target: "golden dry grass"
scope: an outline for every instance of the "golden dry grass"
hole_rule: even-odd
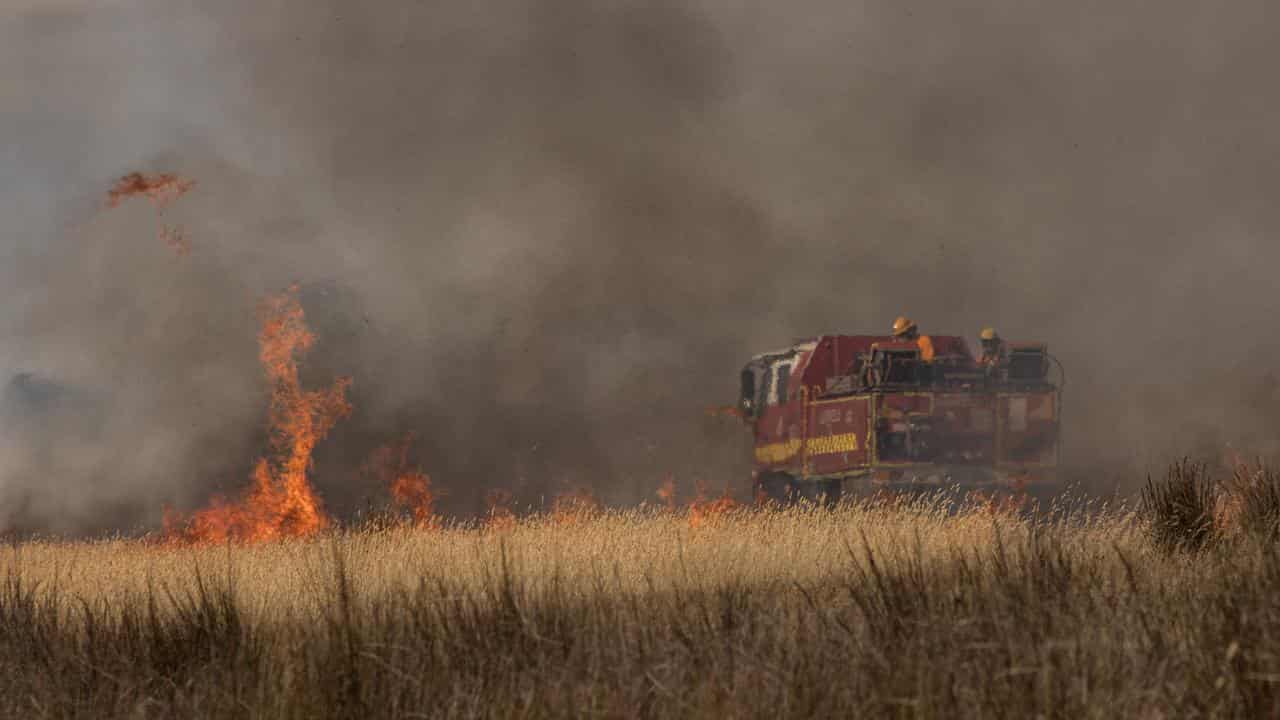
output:
[[[427,529],[406,524],[327,532],[308,538],[267,543],[184,546],[150,544],[133,539],[82,541],[36,541],[0,548],[0,573],[18,571],[25,580],[63,599],[115,601],[157,590],[181,594],[195,587],[198,580],[230,580],[244,609],[256,619],[270,619],[274,614],[323,613],[331,600],[335,551],[341,555],[353,590],[364,598],[414,589],[423,578],[447,578],[454,586],[480,590],[506,565],[535,593],[554,581],[570,588],[570,594],[640,592],[655,588],[705,591],[731,581],[768,585],[821,584],[848,573],[850,560],[865,564],[867,549],[890,571],[905,561],[946,562],[958,551],[987,549],[1002,535],[1006,541],[1023,541],[1032,527],[1024,519],[974,506],[954,513],[926,497],[912,502],[846,504],[833,511],[801,506],[774,513],[739,508],[695,527],[684,512],[617,510],[528,518],[507,529],[490,530],[475,524]],[[1106,552],[1118,546],[1145,560],[1149,549],[1123,510],[1081,516],[1069,540],[1073,553]]]
[[[1227,534],[1194,553],[1154,541],[1152,517],[1120,507],[1023,516],[927,500],[844,504],[834,509],[736,510],[692,524],[687,514],[663,510],[591,511],[523,519],[503,528],[375,526],[332,532],[305,540],[242,546],[168,547],[131,540],[24,543],[0,552],[0,715],[59,717],[731,717],[828,716],[979,717],[1253,716],[1280,713],[1280,554],[1271,540]]]

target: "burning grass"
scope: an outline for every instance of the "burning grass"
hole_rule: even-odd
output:
[[[719,496],[714,498],[709,498],[705,483],[701,482],[696,484],[697,494],[695,498],[690,504],[688,510],[688,515],[690,526],[696,528],[715,522],[723,516],[739,507],[737,501],[733,499],[727,485]]]
[[[420,527],[435,526],[439,521],[435,513],[437,493],[432,486],[431,478],[418,466],[411,464],[409,457],[414,437],[412,433],[408,433],[399,442],[385,445],[377,449],[365,463],[361,474],[378,485],[387,487],[393,508],[397,513],[406,514]]]
[[[785,510],[731,509],[695,529],[686,510],[594,511],[567,525],[552,514],[511,521],[501,534],[479,526],[333,528],[307,538],[224,546],[158,546],[130,541],[22,544],[0,551],[7,578],[0,593],[0,711],[9,716],[177,717],[668,716],[887,716],[951,717],[1273,715],[1280,706],[1280,658],[1273,650],[1280,637],[1280,553],[1262,543],[1207,543],[1199,553],[1169,552],[1151,539],[1147,520],[1121,507],[1035,520],[978,506],[956,514],[928,499]]]

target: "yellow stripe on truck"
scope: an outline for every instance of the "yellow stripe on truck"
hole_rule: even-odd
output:
[[[811,455],[817,455],[853,452],[858,450],[858,433],[844,433],[810,438],[808,450]]]
[[[754,449],[757,462],[764,464],[774,464],[784,462],[798,454],[800,447],[800,442],[797,438],[788,441],[758,446]]]
[[[856,432],[816,437],[809,440],[808,451],[810,455],[840,454],[857,451],[859,446],[859,436]],[[801,444],[798,438],[786,441],[759,446],[755,448],[756,461],[765,464],[775,464],[785,462],[796,456],[799,452]]]

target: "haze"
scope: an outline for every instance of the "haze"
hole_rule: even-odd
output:
[[[266,392],[256,360],[254,306],[261,297],[298,282],[319,343],[305,365],[311,383],[351,374],[355,412],[320,447],[315,478],[332,511],[347,515],[380,497],[358,468],[374,447],[415,432],[415,458],[447,494],[441,508],[454,514],[480,511],[486,489],[509,488],[526,504],[582,484],[613,504],[650,499],[663,474],[743,488],[749,468],[746,432],[704,409],[734,401],[738,369],[750,355],[820,332],[879,332],[905,312],[929,332],[967,334],[993,324],[1008,338],[1045,340],[1067,368],[1065,450],[1077,476],[1137,479],[1170,456],[1222,452],[1272,453],[1280,399],[1271,371],[1280,341],[1272,330],[1280,168],[1277,19],[1268,3],[1121,2],[598,2],[77,2],[8,2],[0,13],[0,376],[0,526],[78,533],[158,523],[162,504],[189,508],[243,485],[262,442]],[[142,201],[106,210],[104,196],[114,179],[130,171],[175,172],[199,184],[164,215],[186,229],[193,251],[180,258],[158,239],[156,214]]]

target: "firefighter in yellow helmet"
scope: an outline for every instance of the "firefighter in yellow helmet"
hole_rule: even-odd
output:
[[[979,367],[986,369],[996,369],[1005,361],[1005,344],[1003,340],[993,328],[987,327],[982,330],[980,334],[982,353],[978,361]]]
[[[896,339],[906,342],[915,342],[919,348],[921,361],[933,362],[935,353],[931,338],[927,335],[921,335],[915,322],[904,316],[900,316],[894,321],[892,329],[893,335]]]

